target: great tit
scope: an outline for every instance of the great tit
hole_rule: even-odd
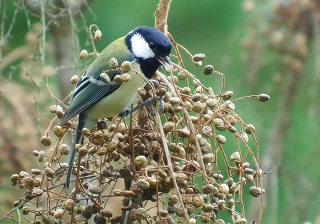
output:
[[[171,71],[171,63],[169,57],[172,45],[169,39],[161,32],[154,28],[143,26],[130,31],[127,35],[114,41],[106,47],[83,73],[74,91],[70,101],[69,106],[61,120],[60,125],[63,126],[72,118],[79,114],[77,129],[69,164],[65,186],[67,190],[69,187],[75,154],[75,145],[80,143],[82,136],[82,129],[85,128],[92,130],[99,119],[111,117],[118,115],[132,104],[137,96],[137,89],[144,86],[147,80],[151,78],[161,65],[167,72]],[[104,71],[109,70],[109,62],[111,58],[117,59],[119,65],[125,61],[130,61],[132,70],[128,73],[132,76],[128,82],[118,83],[114,81],[114,77],[121,72],[119,71],[106,72],[110,78],[110,81],[101,80],[100,74]]]

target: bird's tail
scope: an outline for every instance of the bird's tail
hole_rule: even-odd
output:
[[[65,189],[68,190],[69,188],[71,178],[75,156],[76,153],[75,146],[81,142],[82,136],[82,129],[84,128],[85,124],[85,120],[82,114],[80,114],[79,117],[79,122],[77,127],[75,140],[73,144],[72,153],[71,151],[70,159],[68,165],[69,165],[68,168],[66,180],[65,185]]]

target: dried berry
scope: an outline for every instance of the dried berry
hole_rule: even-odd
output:
[[[215,68],[211,65],[206,65],[204,68],[203,74],[204,72],[205,75],[209,75],[213,73],[214,69]]]
[[[82,50],[80,53],[80,59],[84,59],[89,55],[87,50]]]
[[[258,96],[258,100],[262,102],[266,102],[266,101],[270,100],[270,96],[266,94],[263,93]]]

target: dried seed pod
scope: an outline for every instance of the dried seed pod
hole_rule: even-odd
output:
[[[94,223],[97,224],[106,224],[107,219],[103,216],[100,214],[96,214],[94,218]]]
[[[192,61],[197,62],[201,61],[206,57],[205,54],[201,53],[199,53],[192,56]]]
[[[238,219],[233,223],[236,224],[247,224],[247,220],[244,218],[240,218]]]
[[[46,135],[43,135],[40,140],[41,143],[45,146],[50,146],[52,143],[52,141],[50,137]]]
[[[178,131],[178,133],[179,137],[186,138],[188,138],[190,135],[190,129],[189,131],[186,127],[181,129]]]
[[[101,215],[105,217],[110,219],[113,215],[112,212],[106,209],[102,209],[100,212]]]
[[[87,147],[83,146],[84,147],[81,147],[77,150],[80,157],[81,156],[82,157],[88,154],[88,150],[89,151]]]
[[[255,169],[254,176],[257,177],[261,177],[263,175],[263,171],[260,169],[256,170]]]
[[[77,75],[73,75],[70,80],[70,83],[74,85],[78,83],[79,81],[79,77]]]
[[[158,180],[154,177],[149,177],[145,180],[147,180],[149,184],[151,189],[156,189],[158,185],[156,184],[158,184]]]
[[[102,188],[95,186],[90,186],[88,190],[93,194],[101,194],[102,192]]]
[[[142,196],[139,194],[134,194],[136,195],[132,195],[131,198],[131,202],[136,205],[140,205],[142,201]]]
[[[100,80],[105,83],[109,83],[110,82],[110,78],[108,74],[104,72],[103,71],[100,75]]]
[[[210,137],[212,136],[212,130],[210,126],[203,126],[200,133],[204,136],[209,138]]]
[[[125,177],[130,177],[131,176],[131,172],[130,169],[127,168],[127,167],[123,167],[119,169],[119,173],[122,177],[127,178]]]
[[[91,131],[89,129],[85,128],[82,129],[82,134],[87,137],[89,137],[91,133]]]
[[[177,202],[178,204],[179,198],[177,195],[171,195],[170,197],[169,195],[168,201],[168,205],[171,206],[175,205]]]
[[[248,124],[245,128],[245,133],[249,134],[253,134],[255,132],[255,128],[254,125],[250,124]]]
[[[226,142],[226,137],[222,135],[218,135],[216,136],[217,142],[219,142],[221,144],[225,144]]]
[[[225,104],[227,109],[234,111],[235,109],[235,104],[232,102],[228,100],[224,102],[226,103],[223,104]]]
[[[180,187],[185,185],[185,182],[187,178],[186,174],[185,174],[181,172],[177,173],[176,174],[176,178],[175,176],[176,180],[177,183],[179,187],[180,185]]]
[[[39,187],[41,185],[42,179],[40,178],[35,178],[34,182],[33,183],[34,188],[35,187]]]
[[[178,77],[174,76],[169,76],[168,79],[171,83],[177,84],[178,82]]]
[[[130,216],[129,217],[131,221],[141,220],[139,219],[141,219],[141,215],[138,211],[138,209],[132,209],[130,213]]]
[[[171,152],[178,153],[179,153],[181,147],[175,143],[170,143],[168,147],[168,148]]]
[[[113,224],[119,223],[122,219],[123,218],[122,214],[118,214],[116,215],[111,218],[110,219],[110,223]]]
[[[19,178],[25,178],[30,176],[28,172],[24,171],[20,171],[19,174]]]
[[[219,200],[217,204],[218,205],[218,209],[220,210],[224,210],[226,207],[226,201],[224,200]]]
[[[188,205],[186,204],[191,204],[192,202],[192,198],[188,195],[182,195],[182,198],[183,204]]]
[[[191,93],[191,89],[188,87],[184,87],[181,89],[181,93],[186,94],[184,95],[189,95]]]
[[[219,118],[215,118],[214,120],[213,118],[213,122],[216,128],[216,129],[221,130],[221,131],[226,130],[226,126],[223,120]]]
[[[61,111],[62,111],[62,110],[61,106],[57,105],[50,105],[49,109],[50,113],[56,113],[56,111],[59,111],[57,110]]]
[[[145,156],[141,155],[139,157],[138,155],[135,159],[135,164],[138,166],[144,167],[145,166],[147,162],[147,158]]]
[[[87,50],[82,50],[80,53],[80,59],[84,59],[89,55]]]
[[[228,122],[232,125],[235,125],[237,122],[237,118],[233,115],[229,114],[227,117]]]
[[[185,159],[186,157],[186,152],[184,148],[182,147],[180,147],[180,149],[177,155],[179,158]]]
[[[186,80],[188,77],[187,73],[183,72],[184,71],[179,71],[178,76],[177,74],[178,79],[182,80]]]
[[[204,68],[203,74],[204,72],[205,75],[209,75],[213,73],[214,69],[215,68],[211,65],[206,65]]]
[[[138,187],[139,188],[143,191],[144,191],[150,188],[150,183],[145,179],[139,179],[136,183],[136,184]]]
[[[85,207],[81,212],[81,213],[84,218],[88,220],[89,219],[93,216],[92,215],[94,212],[93,206],[89,205]]]
[[[175,126],[175,123],[170,121],[167,122],[163,124],[163,129],[165,133],[167,133],[174,130]]]
[[[162,87],[161,87],[157,89],[156,95],[159,96],[165,96],[167,92],[167,89]]]
[[[217,219],[215,222],[215,224],[225,224],[225,221],[221,219]]]
[[[127,61],[125,61],[121,64],[121,68],[124,74],[125,73],[131,71],[131,62]]]
[[[181,99],[178,97],[171,97],[169,100],[169,101],[172,105],[176,105],[181,103]]]
[[[64,116],[64,112],[61,110],[57,110],[56,112],[56,116],[60,119]],[[66,127],[71,127],[72,123],[73,122],[69,121],[63,125]]]
[[[201,103],[203,102],[198,101],[196,102],[192,105],[192,110],[197,113],[203,112],[202,111],[204,108],[203,104]]]
[[[118,62],[116,58],[111,58],[109,61],[109,67],[110,69],[114,69],[118,68]]]
[[[214,189],[214,185],[210,184],[205,184],[204,186],[203,184],[202,191],[204,194],[209,194],[213,193]]]
[[[190,119],[193,124],[197,124],[199,120],[197,116],[190,116]]]
[[[226,101],[227,100],[228,100],[233,96],[233,92],[231,91],[226,91],[226,92],[222,94],[222,99]]]
[[[258,100],[261,102],[265,102],[269,100],[270,100],[270,96],[267,94],[262,93],[262,95],[261,93],[258,97]]]
[[[34,180],[32,177],[27,177],[23,179],[23,182],[26,187],[33,188]]]
[[[131,79],[131,75],[129,73],[125,73],[121,75],[120,78],[121,82],[127,82]]]
[[[208,213],[212,212],[214,210],[214,206],[211,204],[203,204],[203,205],[201,209],[203,212]]]
[[[68,155],[70,151],[70,150],[69,146],[65,144],[61,144],[59,147],[59,152],[63,155]]]
[[[199,87],[201,82],[200,83],[199,79],[193,79],[193,85],[195,88]]]
[[[200,196],[200,195],[197,195],[193,196],[192,200],[192,204],[193,206],[199,208],[197,207],[202,207],[203,205],[203,197]]]
[[[39,169],[31,169],[31,173],[37,175],[39,175],[43,172]]]
[[[210,153],[206,154],[203,158],[204,165],[205,164],[211,163],[215,162],[215,155],[213,153]]]
[[[240,133],[240,136],[247,144],[249,140],[248,134],[246,133]]]
[[[237,131],[237,129],[233,126],[229,126],[228,130],[232,133],[236,133]]]
[[[185,101],[184,104],[188,110],[191,110],[192,108],[192,103],[188,101]]]
[[[192,101],[195,102],[200,101],[201,95],[200,93],[195,93],[192,97]]]
[[[54,213],[53,215],[55,219],[61,219],[64,213],[64,210],[60,208],[58,208]]]
[[[241,157],[239,152],[235,152],[230,156],[230,160],[233,162],[241,162]]]
[[[254,174],[255,172],[253,169],[249,168],[245,168],[244,171],[245,174]]]
[[[70,199],[66,199],[65,203],[64,201],[64,206],[67,211],[72,211],[74,208],[75,204],[74,200]]]
[[[250,182],[254,183],[254,175],[252,174],[246,174],[246,180]]]
[[[213,98],[210,98],[206,100],[206,104],[209,108],[213,108],[213,107],[217,106],[218,102],[217,100]]]
[[[195,62],[193,61],[194,64],[198,67],[202,66],[202,61]]]
[[[162,217],[166,217],[168,215],[168,211],[163,209],[159,209],[159,215]]]
[[[219,187],[219,191],[224,194],[228,194],[229,192],[229,186],[228,185],[223,183],[223,185],[222,183]]]
[[[27,215],[29,213],[30,209],[28,206],[23,206],[22,210],[22,214],[25,215]]]
[[[52,178],[54,175],[54,170],[53,169],[49,167],[45,167],[44,172],[45,174],[48,178]]]
[[[96,40],[100,40],[102,35],[102,34],[101,30],[97,29],[95,32],[94,39]]]
[[[137,93],[141,96],[145,96],[147,92],[143,87],[139,87],[137,91]]]
[[[12,185],[14,186],[18,183],[19,175],[18,174],[14,174],[12,175],[10,180]]]
[[[121,84],[122,83],[121,79],[121,75],[115,75],[114,80],[116,83]]]

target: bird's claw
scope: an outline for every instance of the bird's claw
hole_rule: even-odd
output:
[[[144,106],[151,105],[156,102],[157,99],[159,102],[159,111],[157,112],[162,113],[164,110],[164,100],[162,96],[161,97],[157,96],[158,97],[151,97],[146,100],[140,104],[135,107],[131,109],[126,109],[119,113],[120,118],[121,117],[125,117],[141,108]],[[154,107],[150,107],[150,111],[151,116],[155,116],[155,112],[153,108]],[[155,81],[157,82],[156,79]]]
[[[127,116],[133,112],[131,109],[126,108],[126,109],[119,113],[119,117],[122,117],[123,118]]]

